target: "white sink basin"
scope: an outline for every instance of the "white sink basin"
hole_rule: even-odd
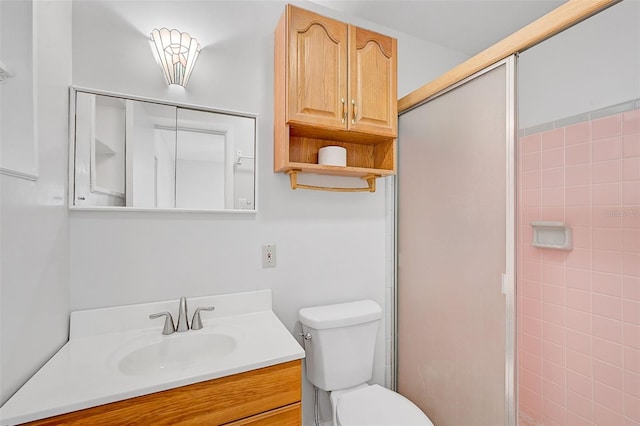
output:
[[[190,331],[182,333],[178,333],[168,336],[162,336],[151,342],[137,342],[121,350],[117,366],[119,371],[128,375],[142,375],[189,368],[196,365],[224,357],[230,354],[236,349],[237,341],[235,337],[225,334],[195,332]]]

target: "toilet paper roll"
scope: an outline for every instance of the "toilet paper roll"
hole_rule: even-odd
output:
[[[326,146],[319,149],[318,154],[318,164],[323,165],[339,166],[346,167],[346,158],[347,156],[345,147],[335,146]]]

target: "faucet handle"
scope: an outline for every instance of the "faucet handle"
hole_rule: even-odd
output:
[[[191,329],[194,330],[198,330],[203,328],[203,325],[201,319],[200,312],[201,310],[206,311],[212,311],[216,308],[213,306],[209,306],[211,307],[198,307],[195,311],[192,320],[191,325]]]
[[[165,335],[169,335],[174,333],[175,332],[175,328],[174,324],[173,319],[170,313],[165,311],[166,312],[162,312],[149,315],[149,319],[154,319],[159,318],[164,316],[165,317],[165,321],[163,330],[162,334]]]

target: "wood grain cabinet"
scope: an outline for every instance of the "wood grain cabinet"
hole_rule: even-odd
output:
[[[31,422],[30,425],[180,425],[301,426],[301,360],[289,362],[234,375],[146,395]]]
[[[397,108],[397,41],[393,38],[325,17],[288,4],[275,32],[275,142],[274,169],[277,173],[294,171],[364,177],[394,175],[396,166]],[[328,145],[344,146],[347,151],[347,167],[317,165],[317,149]]]

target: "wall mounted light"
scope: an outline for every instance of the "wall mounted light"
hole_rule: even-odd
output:
[[[197,58],[200,52],[200,46],[196,39],[191,37],[188,33],[183,33],[175,29],[170,30],[166,28],[154,29],[151,33],[151,43],[156,59],[162,67],[164,75],[169,85],[174,84],[186,87]]]

